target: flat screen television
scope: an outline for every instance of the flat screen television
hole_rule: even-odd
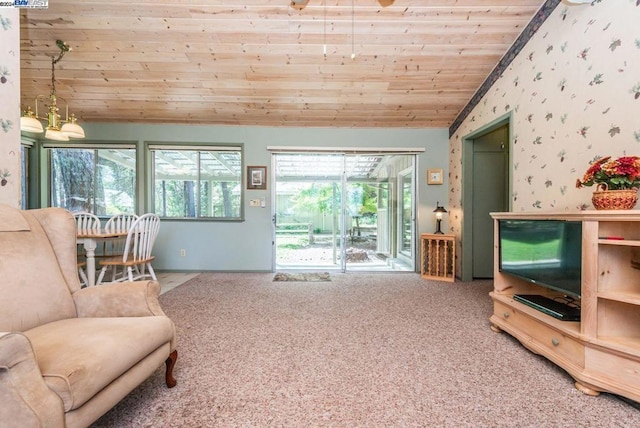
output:
[[[503,273],[513,275],[535,284],[555,290],[575,298],[580,298],[581,290],[582,236],[582,222],[577,222],[557,220],[517,220],[499,219],[499,270]]]

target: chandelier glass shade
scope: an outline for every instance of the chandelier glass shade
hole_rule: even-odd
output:
[[[20,124],[21,131],[35,133],[44,133],[44,138],[59,141],[69,141],[70,138],[80,139],[86,137],[83,129],[78,123],[74,114],[69,114],[68,105],[66,100],[56,95],[55,86],[55,65],[71,48],[63,41],[57,39],[56,44],[60,50],[58,57],[52,57],[51,91],[48,96],[42,95],[35,96],[35,113],[29,105],[21,117]],[[65,115],[63,120],[59,113],[58,100],[64,102]],[[47,116],[39,116],[38,110],[39,103],[47,108]],[[46,129],[41,122],[41,121],[46,121]]]

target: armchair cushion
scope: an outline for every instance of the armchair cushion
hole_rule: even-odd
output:
[[[121,317],[119,318],[75,318],[48,323],[30,330],[24,333],[32,342],[40,370],[48,386],[62,398],[65,412],[78,408],[115,379],[131,368],[133,362],[139,361],[171,340],[174,333],[172,322],[166,317]]]
[[[159,304],[158,299],[160,291],[160,283],[153,281],[139,281],[135,282],[111,283],[95,287],[84,288],[77,292],[73,296],[79,317],[108,317],[165,315]]]

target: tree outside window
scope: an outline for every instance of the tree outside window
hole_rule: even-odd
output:
[[[73,212],[91,212],[100,216],[106,216],[124,212],[136,213],[136,149],[104,148],[99,149],[79,148],[50,148],[50,206],[61,207]]]

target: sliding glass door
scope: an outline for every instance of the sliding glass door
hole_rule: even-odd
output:
[[[343,184],[344,156],[340,154],[291,153],[275,155],[274,163],[275,179],[275,206],[274,219],[276,267],[316,269],[344,269],[342,254],[343,225],[341,212]]]
[[[414,205],[414,179],[413,168],[408,168],[398,173],[398,232],[398,258],[407,263],[413,260],[415,244],[414,233],[415,228]]]
[[[274,269],[324,269],[373,271],[380,270],[413,270],[415,241],[413,179],[414,155],[398,154],[368,154],[302,153],[273,153],[274,185]]]

